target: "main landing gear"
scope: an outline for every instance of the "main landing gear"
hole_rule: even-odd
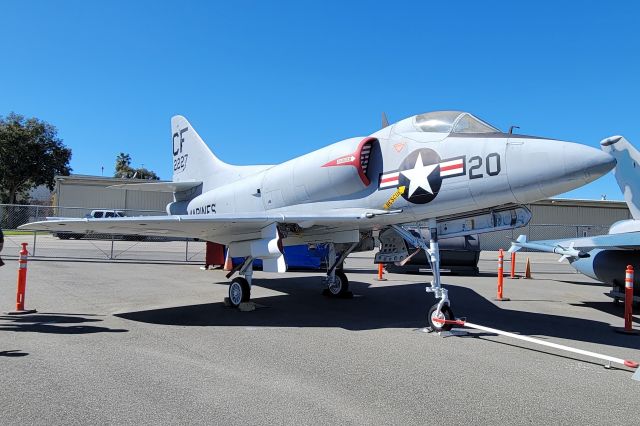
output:
[[[440,300],[430,308],[427,317],[430,331],[450,331],[453,325],[436,321],[437,319],[454,320],[454,314],[450,307],[450,302],[448,296],[448,290],[441,286],[439,249],[436,220],[431,218],[428,223],[430,234],[430,240],[428,245],[421,236],[416,236],[399,225],[391,225],[400,236],[415,247],[421,248],[428,254],[427,258],[432,270],[433,279],[426,291],[430,293],[434,293],[435,298]]]
[[[248,256],[243,263],[236,266],[225,277],[230,278],[236,271],[241,275],[233,279],[229,286],[229,303],[234,307],[239,307],[241,303],[249,302],[250,298],[252,282],[253,266],[254,257]]]
[[[328,243],[328,260],[333,262],[328,269],[327,276],[323,278],[323,283],[327,286],[323,294],[334,297],[341,297],[346,298],[354,296],[349,290],[349,282],[347,276],[342,270],[337,268],[342,265],[347,256],[356,248],[359,242],[354,243],[337,258],[336,257],[336,252],[334,243]]]

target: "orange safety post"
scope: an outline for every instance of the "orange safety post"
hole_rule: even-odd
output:
[[[515,278],[515,272],[516,256],[516,252],[512,252],[511,255],[510,274],[510,278]]]
[[[508,301],[509,299],[503,297],[504,270],[503,266],[504,260],[504,250],[500,249],[498,253],[498,273],[497,294],[496,301]]]
[[[378,271],[376,280],[381,281],[386,281],[386,278],[383,277],[384,269],[383,265],[384,264],[380,263],[378,265]]]
[[[633,293],[634,270],[632,265],[628,265],[626,270],[625,279],[625,303],[624,320],[625,318],[624,331],[629,333],[633,332],[632,326],[633,316],[633,309],[632,305],[633,301]]]
[[[19,263],[17,287],[16,310],[7,313],[12,315],[25,314],[38,312],[35,310],[26,310],[25,307],[26,279],[27,275],[27,268],[28,256],[27,243],[21,243],[22,249],[19,253]]]

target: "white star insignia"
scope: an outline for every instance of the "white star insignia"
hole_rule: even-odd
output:
[[[401,174],[408,178],[410,182],[408,197],[412,196],[418,188],[420,188],[433,195],[433,191],[429,182],[428,177],[435,169],[440,164],[434,164],[425,166],[422,160],[421,153],[419,153],[413,169],[402,171]]]

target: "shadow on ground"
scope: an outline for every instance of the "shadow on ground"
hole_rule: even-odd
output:
[[[129,330],[121,329],[114,329],[92,325],[85,324],[100,322],[103,320],[81,315],[63,314],[39,313],[20,316],[6,315],[0,316],[0,331],[29,332],[59,334],[84,334],[108,332],[126,332]]]
[[[620,326],[624,325],[623,324],[624,312],[624,303],[615,304],[612,302],[598,302],[588,301],[575,304],[571,304],[572,306],[581,307],[598,310],[602,312],[610,314],[620,318]],[[640,323],[640,319],[639,319],[634,316],[632,321],[635,323]],[[634,313],[637,314],[638,310],[634,308]]]
[[[425,292],[425,285],[420,283],[386,286],[379,286],[358,282],[351,282],[350,287],[356,296],[352,299],[335,299],[322,296],[317,277],[299,277],[274,280],[254,280],[254,285],[286,293],[282,295],[254,298],[255,303],[268,307],[250,312],[243,312],[224,306],[223,302],[174,307],[116,314],[119,318],[153,324],[183,326],[327,327],[334,327],[349,330],[365,330],[391,328],[423,328],[426,324],[426,311],[436,300]],[[610,325],[604,322],[563,316],[512,310],[497,306],[474,291],[465,287],[447,285],[454,310],[458,316],[467,317],[470,321],[487,326],[523,334],[562,338],[630,348],[640,348],[640,340],[612,332]]]
[[[28,353],[20,351],[21,350],[6,350],[4,351],[0,351],[0,357],[23,357],[29,355]]]

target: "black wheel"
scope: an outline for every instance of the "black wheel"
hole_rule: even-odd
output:
[[[59,233],[58,232],[57,237],[62,240],[66,240],[70,239],[71,235],[69,234],[63,233]]]
[[[246,302],[250,300],[250,287],[247,280],[241,277],[235,277],[232,281],[229,287],[229,299],[231,306],[238,307],[242,302]]]
[[[434,321],[435,318],[443,319],[448,320],[453,320],[454,318],[453,312],[449,306],[445,304],[442,309],[440,315],[436,315],[438,304],[434,304],[430,309],[428,313],[428,322],[431,329],[437,332],[444,331],[448,331],[452,329],[453,325],[451,324],[443,324],[439,322]]]
[[[341,296],[345,294],[349,291],[349,283],[348,279],[346,275],[343,271],[339,270],[335,272],[335,279],[333,283],[328,283],[328,290],[332,296]]]

